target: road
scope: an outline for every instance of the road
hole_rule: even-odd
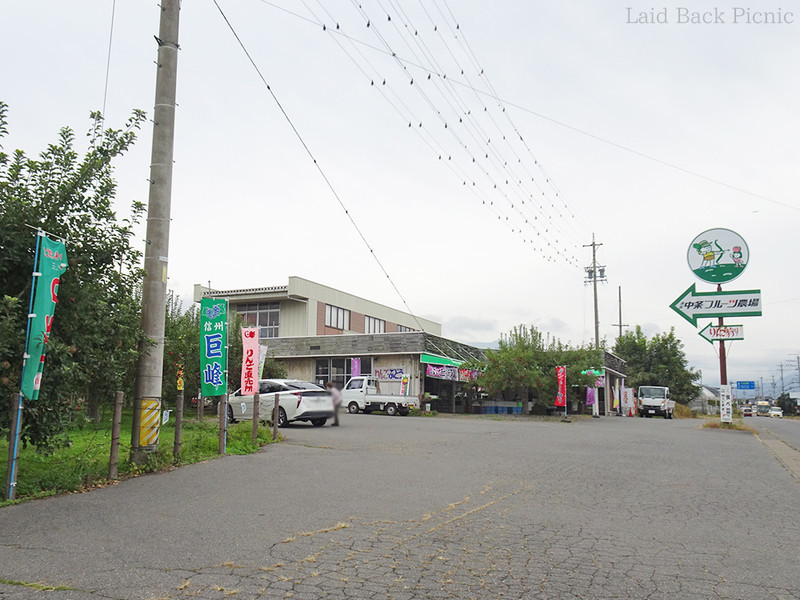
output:
[[[249,456],[230,456],[157,475],[144,476],[92,492],[46,499],[0,509],[0,599],[43,598],[34,584],[65,588],[46,592],[47,600],[84,599],[154,600],[188,598],[396,599],[429,598],[481,599],[646,598],[796,599],[800,536],[796,515],[800,500],[800,471],[780,456],[797,454],[800,420],[752,420],[759,433],[700,429],[700,421],[604,417],[563,422],[509,417],[394,417],[344,414],[341,428],[295,425],[282,430],[287,440]],[[767,442],[785,446],[778,454]]]

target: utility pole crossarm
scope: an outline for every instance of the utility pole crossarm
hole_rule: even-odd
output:
[[[586,269],[588,274],[590,268],[591,270],[589,277],[591,279],[593,286],[594,310],[594,317],[595,321],[594,325],[595,331],[595,348],[599,350],[599,325],[598,302],[597,290],[598,268],[596,257],[596,249],[603,244],[601,243],[596,243],[594,234],[593,232],[592,243],[582,246],[584,247],[592,247],[592,266]],[[605,281],[605,268],[603,267],[601,271],[601,276]]]

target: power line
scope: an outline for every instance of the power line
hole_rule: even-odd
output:
[[[465,120],[467,125],[467,132],[472,138],[476,145],[482,143],[480,139],[469,127],[470,124],[477,129],[474,120],[469,117],[471,111],[465,109],[466,117],[459,116],[459,111],[442,91],[443,96],[454,113],[459,123],[451,123],[441,110],[436,107],[432,99],[424,91],[421,85],[415,85],[416,92],[420,94],[435,116],[443,125],[450,135],[454,137],[459,147],[465,149],[468,159],[476,166],[480,166],[482,158],[489,158],[489,152],[483,152],[484,156],[480,157],[458,134],[453,127],[448,126],[452,124],[463,124]],[[362,4],[353,3],[357,9],[366,25],[378,39],[385,49],[385,53],[391,56],[393,60],[397,61],[397,53],[387,38],[380,31],[375,18],[366,12]],[[518,205],[527,203],[523,197],[520,201],[514,201],[501,187],[502,181],[495,180],[486,168],[479,167],[487,178],[492,188],[502,195],[512,209],[519,214],[524,223],[536,229],[535,225],[530,219],[526,219]],[[561,241],[557,244],[554,240],[547,242],[547,246],[557,255],[576,268],[578,263],[577,257],[568,258],[562,251],[560,247]],[[559,228],[558,224],[552,222],[552,217],[542,212],[543,217],[551,221],[552,225],[544,228],[545,240],[553,235],[549,233],[550,227]],[[397,63],[404,72],[404,76],[410,84],[414,85],[413,76],[409,74],[406,66],[401,63]],[[322,25],[323,30],[328,30],[332,33],[343,31],[337,20],[335,28]],[[509,163],[501,158],[497,158],[501,169]],[[463,100],[455,93],[451,92],[454,98],[463,105]],[[440,79],[434,79],[434,83],[446,81],[446,75],[442,75]],[[511,182],[507,176],[504,181],[507,186]],[[391,15],[387,15],[387,21],[392,21]],[[417,37],[417,32],[415,28],[413,37]],[[538,232],[536,237],[541,237],[542,233]],[[532,220],[536,221],[539,217],[534,216]],[[476,186],[474,180],[471,185]],[[467,181],[462,182],[465,186]],[[542,208],[537,205],[538,210]],[[533,198],[533,194],[529,195]]]
[[[222,9],[216,0],[213,2],[259,77],[298,139],[321,176],[362,240],[368,249],[370,253],[408,311],[415,320],[421,331],[425,330],[416,315],[411,309],[404,297],[362,232],[324,171],[313,154],[297,128],[263,75],[261,71]]]
[[[464,87],[478,94],[490,97],[505,106],[515,108],[522,111],[605,144],[692,176],[755,198],[762,200],[787,208],[800,211],[800,207],[740,187],[662,159],[583,129],[569,124],[522,105],[501,97],[492,88],[488,91],[482,90],[468,82],[461,81],[455,78],[448,77],[447,80],[450,84]],[[327,29],[330,33],[350,39],[352,43],[361,45],[382,54],[391,55],[390,51],[350,35],[339,29]],[[322,22],[317,22],[268,0],[258,0],[262,3],[316,26],[322,26]],[[419,69],[424,73],[441,78],[444,74],[398,55],[394,57],[406,65]],[[545,174],[549,184],[553,185],[560,198],[560,193],[552,180]],[[467,41],[463,37],[465,46],[472,52]],[[444,1],[445,5],[452,16],[449,6]],[[478,75],[485,75],[480,71]],[[588,229],[585,224],[581,225]]]
[[[365,55],[359,50],[352,37],[345,35],[342,39],[347,39],[363,62],[374,74],[369,75],[358,59],[342,45],[338,36],[332,38],[335,42],[356,67],[379,92],[415,133],[421,137],[426,145],[438,154],[439,159],[458,177],[462,184],[480,199],[482,204],[493,210],[499,221],[513,233],[522,236],[522,242],[533,245],[536,238],[542,235],[536,231],[535,216],[529,219],[524,217],[520,211],[518,205],[503,192],[496,183],[492,186],[508,201],[511,208],[518,212],[524,223],[517,226],[512,223],[508,216],[498,212],[494,202],[489,199],[467,172],[454,165],[453,156],[438,140],[436,136],[431,134],[431,128],[423,126],[422,121],[389,84],[388,87],[386,77],[381,77],[377,69]],[[328,27],[309,6],[307,2],[303,1],[305,7],[320,26],[322,30],[330,33],[341,32],[342,28],[339,23],[320,1],[320,6],[333,23]],[[526,225],[532,228],[535,234],[531,234],[531,240],[524,237],[523,230]],[[375,27],[369,16],[362,12],[361,18],[371,27]],[[427,104],[441,117],[441,112],[437,109],[426,95]],[[560,264],[546,254],[542,254],[543,258],[555,264]],[[481,170],[491,182],[492,176],[487,169]],[[389,41],[383,36],[378,34],[385,44],[390,48]],[[464,142],[456,136],[460,148],[465,146]],[[397,101],[391,100],[387,94],[392,94]],[[556,247],[555,255],[562,254]],[[553,248],[552,242],[548,242],[547,246]],[[443,125],[447,130],[447,120]],[[410,117],[404,111],[411,113]],[[404,109],[398,108],[398,104]],[[478,163],[473,159],[472,163]]]

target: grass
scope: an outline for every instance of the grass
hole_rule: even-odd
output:
[[[752,433],[756,433],[754,429],[746,425],[744,425],[742,421],[738,419],[734,419],[731,423],[722,423],[720,420],[718,415],[713,415],[705,419],[705,420],[702,426],[704,428],[726,430],[746,431]]]
[[[50,454],[41,454],[31,447],[21,448],[17,472],[16,501],[0,501],[0,507],[24,500],[49,496],[61,493],[83,491],[92,487],[100,487],[114,483],[108,476],[111,441],[111,422],[96,424],[88,422],[67,432],[70,443]],[[128,411],[123,418],[119,449],[118,477],[122,479],[144,473],[163,471],[178,466],[200,462],[218,457],[218,420],[213,418],[198,422],[193,419],[183,421],[181,450],[177,459],[172,455],[175,430],[174,418],[160,428],[158,451],[150,454],[143,465],[129,463],[132,415]],[[228,426],[226,450],[228,454],[247,454],[255,452],[262,446],[273,441],[270,428],[259,426],[257,443],[252,442],[252,422],[243,422]],[[0,481],[5,482],[7,468],[8,440],[3,438],[0,442]]]

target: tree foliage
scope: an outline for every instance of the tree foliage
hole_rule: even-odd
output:
[[[687,404],[699,394],[700,390],[695,382],[699,381],[702,374],[688,366],[683,349],[683,344],[675,335],[673,327],[668,333],[657,334],[650,339],[642,332],[641,326],[636,325],[635,330],[626,332],[618,338],[612,352],[627,362],[627,385],[635,388],[644,385],[666,386],[670,388],[671,397],[681,404]]]
[[[91,141],[84,155],[80,156],[73,130],[63,127],[55,141],[35,159],[18,150],[9,155],[0,150],[0,298],[4,299],[0,309],[0,397],[0,431],[9,425],[9,396],[18,390],[36,236],[35,227],[66,240],[68,269],[62,276],[39,400],[26,404],[22,441],[46,450],[63,439],[64,425],[74,407],[85,404],[94,413],[120,389],[132,398],[135,361],[141,333],[140,322],[140,253],[130,244],[134,229],[144,210],[144,204],[134,202],[131,218],[119,221],[113,207],[116,188],[111,162],[129,150],[146,115],[136,110],[123,129],[103,129],[100,113],[91,113],[92,124],[87,135]],[[0,101],[0,141],[7,132],[7,106]]]
[[[185,399],[195,396],[200,386],[200,318],[198,306],[194,304],[184,311],[180,300],[171,291],[167,299],[165,326],[165,336],[163,370],[162,394],[164,402],[168,404],[174,403],[177,395],[177,381],[178,369],[182,367],[184,384]]]
[[[501,338],[498,349],[486,351],[488,364],[474,366],[483,369],[475,383],[487,390],[490,395],[502,394],[507,400],[516,397],[543,405],[553,405],[557,394],[556,366],[568,366],[568,385],[586,386],[594,383],[595,377],[579,372],[602,366],[603,352],[586,346],[573,347],[539,331],[534,327],[518,326]],[[527,410],[527,404],[523,401],[523,407]]]

